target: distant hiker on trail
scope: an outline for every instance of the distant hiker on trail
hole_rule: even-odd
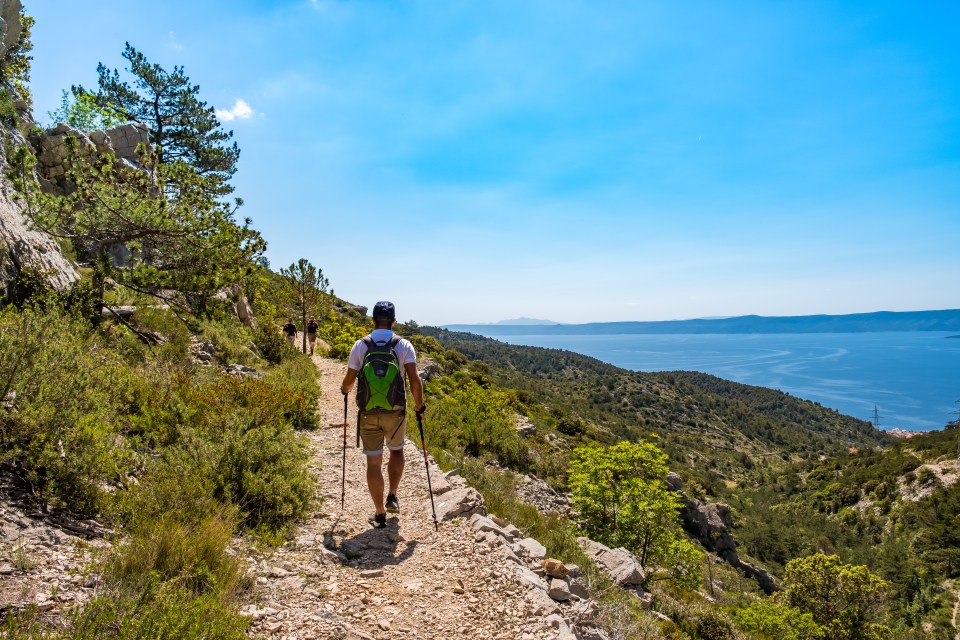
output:
[[[386,512],[399,513],[399,505],[396,494],[404,468],[403,448],[406,434],[406,387],[404,378],[408,378],[418,416],[426,410],[423,398],[423,387],[416,368],[416,354],[411,342],[394,334],[395,308],[391,302],[383,301],[376,303],[373,310],[374,330],[367,336],[356,342],[351,351],[348,362],[348,369],[341,386],[342,393],[347,395],[357,380],[358,428],[367,461],[367,485],[376,510],[369,520],[377,529],[386,527]],[[389,485],[385,503],[382,467],[385,442],[391,452],[387,466]]]
[[[295,346],[295,342],[296,336],[298,330],[291,317],[285,325],[284,325],[282,329],[286,336],[288,342],[291,346]]]
[[[310,355],[314,355],[315,344],[317,337],[318,324],[314,316],[311,316],[309,321],[306,326],[308,347]]]

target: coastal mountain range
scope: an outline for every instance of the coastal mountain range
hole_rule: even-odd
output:
[[[542,320],[538,325],[526,318],[515,321],[503,321],[493,324],[454,324],[443,327],[451,331],[474,332],[492,336],[503,335],[593,335],[616,334],[709,334],[842,333],[920,331],[960,331],[960,309],[898,312],[883,311],[841,315],[775,316],[746,315],[736,317],[662,321],[630,321],[575,324],[554,324]]]

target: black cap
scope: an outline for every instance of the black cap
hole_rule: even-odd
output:
[[[374,306],[372,316],[375,320],[379,318],[386,318],[391,320],[395,320],[395,308],[392,302],[386,301],[379,301]]]

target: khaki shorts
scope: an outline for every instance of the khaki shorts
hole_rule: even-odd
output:
[[[359,413],[359,421],[360,435],[364,454],[368,456],[383,455],[384,443],[392,451],[400,451],[404,448],[406,425],[406,412],[379,412]]]

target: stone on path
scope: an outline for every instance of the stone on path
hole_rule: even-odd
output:
[[[517,543],[520,548],[520,555],[528,558],[534,562],[539,562],[545,559],[547,552],[545,547],[538,541],[532,538],[524,538]]]
[[[486,515],[486,508],[482,495],[471,487],[463,487],[451,491],[441,496],[435,497],[435,504],[438,521],[449,521],[459,517],[467,518],[475,514]]]

